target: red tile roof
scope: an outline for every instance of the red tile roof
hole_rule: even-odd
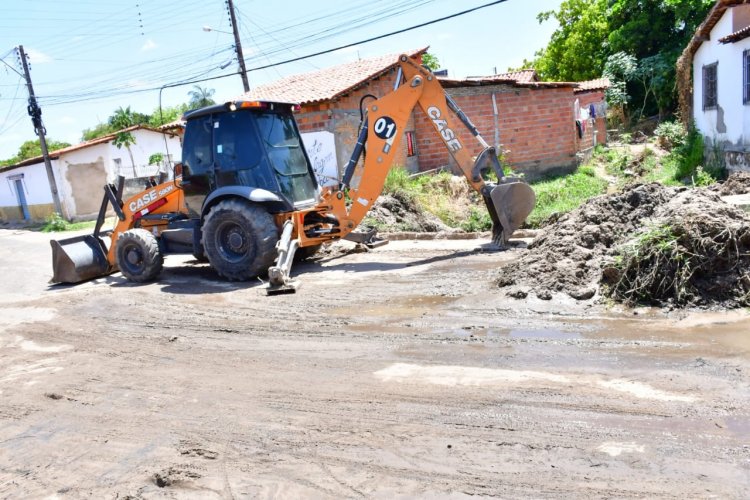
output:
[[[540,81],[539,80],[536,70],[532,69],[522,69],[522,70],[498,74],[497,76],[506,79],[511,79],[516,81],[520,83],[528,83]]]
[[[610,86],[610,80],[607,78],[601,78],[599,79],[591,80],[587,81],[577,82],[577,88],[574,93],[586,92],[598,90],[607,90]]]
[[[750,37],[750,26],[741,29],[737,31],[718,40],[721,44],[734,43],[740,41],[746,38]]]
[[[50,159],[57,159],[63,154],[100,144],[107,143],[114,139],[119,134],[134,131],[140,129],[148,130],[162,134],[166,132],[144,125],[135,125],[104,136],[100,137],[74,145],[64,148],[49,152]],[[44,156],[36,156],[38,157],[29,158],[18,163],[1,168],[0,171],[9,170],[24,166],[42,162]]]
[[[288,76],[270,83],[253,88],[247,93],[242,95],[237,99],[262,100],[307,104],[336,99],[353,91],[370,80],[383,75],[397,64],[399,54],[391,54],[383,56],[352,62],[307,73]],[[415,58],[425,53],[429,47],[405,52],[408,56]]]

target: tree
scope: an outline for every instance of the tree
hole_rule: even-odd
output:
[[[185,103],[175,106],[164,107],[160,110],[159,108],[155,108],[148,122],[148,125],[155,128],[174,121],[180,118],[184,113],[190,109],[188,104]]]
[[[125,147],[130,157],[133,170],[134,177],[137,177],[137,172],[132,152],[130,146],[136,143],[135,138],[131,132],[124,130],[136,124],[136,117],[129,107],[123,109],[121,105],[110,118],[109,123],[114,129],[118,131],[112,142],[118,149]]]
[[[42,155],[40,140],[36,139],[37,140],[29,140],[22,143],[16,155],[5,160],[0,160],[0,166],[5,166],[12,165],[30,158],[38,157]],[[49,150],[51,152],[68,147],[72,144],[66,142],[56,141],[51,139],[47,139],[48,152]]]
[[[538,18],[541,23],[553,18],[560,23],[546,48],[537,53],[533,65],[542,79],[576,81],[597,78],[602,75],[609,57],[619,53],[631,54],[639,63],[638,74],[626,85],[627,95],[640,104],[641,115],[657,112],[663,114],[675,109],[675,62],[714,2],[709,0],[564,0],[558,10],[540,13]]]
[[[188,105],[190,109],[196,109],[215,104],[215,102],[212,98],[216,90],[201,87],[198,85],[194,85],[192,90],[187,93],[190,99]]]
[[[439,59],[435,55],[428,53],[424,53],[422,56],[422,64],[428,68],[432,71],[436,71],[436,70],[440,69],[440,64]]]

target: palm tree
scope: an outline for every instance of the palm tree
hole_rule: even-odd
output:
[[[136,142],[134,136],[129,132],[123,132],[121,131],[135,125],[135,118],[130,106],[124,109],[120,106],[110,118],[110,124],[118,131],[112,142],[118,149],[125,147],[128,152],[133,170],[134,178],[138,176],[132,152],[130,146]]]
[[[188,92],[189,98],[190,98],[189,105],[190,109],[195,109],[215,104],[215,102],[212,98],[216,90],[212,89],[203,88],[198,85],[194,85],[192,90]]]

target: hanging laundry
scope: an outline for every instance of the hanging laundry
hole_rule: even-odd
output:
[[[590,116],[592,119],[596,119],[597,118],[596,107],[594,103],[591,103],[589,107],[589,112]]]
[[[584,131],[584,125],[582,121],[580,120],[576,120],[575,122],[576,128],[577,134],[578,132],[578,137],[582,140],[585,129]]]

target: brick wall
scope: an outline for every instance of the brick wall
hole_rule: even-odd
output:
[[[525,173],[530,180],[547,174],[572,170],[578,163],[577,153],[592,144],[591,130],[587,130],[587,136],[579,140],[575,129],[574,102],[577,97],[583,106],[603,99],[603,92],[573,94],[573,87],[522,88],[509,85],[489,85],[485,86],[450,88],[446,90],[477,127],[486,142],[506,151],[506,159],[514,169]],[[368,93],[381,97],[391,92],[396,72],[393,70],[382,77],[371,81],[342,98],[324,103],[304,105],[297,118],[301,132],[328,131],[335,133],[336,149],[340,176],[355,145],[360,121],[359,108],[360,99]],[[407,145],[403,134],[399,152],[396,157],[396,165],[406,166],[410,171],[424,171],[446,166],[453,166],[453,160],[422,110],[417,107],[403,133],[415,132],[417,156],[407,157]],[[459,126],[457,131],[463,144],[475,155],[481,151],[481,146],[469,132]],[[598,124],[598,143],[605,140],[606,126],[602,118]],[[499,113],[494,114],[493,95]]]
[[[323,103],[303,105],[299,114],[295,116],[301,132],[329,131],[335,133],[336,152],[340,176],[348,162],[357,140],[360,122],[360,101],[363,96],[371,94],[381,98],[392,91],[397,71],[392,70],[380,78],[369,81],[364,85],[339,99]],[[414,132],[414,118],[407,123],[406,129],[402,133],[402,138],[400,149],[395,158],[395,165],[404,166],[412,172],[418,171],[418,160],[416,156],[407,157],[406,132]],[[366,107],[372,99],[366,99],[362,105]]]
[[[576,134],[577,147],[578,151],[585,152],[594,147],[594,131],[596,131],[596,144],[606,144],[606,118],[598,115],[596,119],[588,122],[583,138],[579,138]],[[590,104],[597,104],[604,101],[604,91],[590,91],[588,92],[580,92],[575,94],[575,98],[579,100],[579,105],[583,108],[588,108]]]

